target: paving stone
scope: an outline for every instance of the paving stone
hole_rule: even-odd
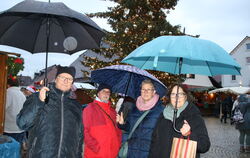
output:
[[[235,125],[230,125],[230,123],[225,124],[220,122],[219,118],[211,117],[204,117],[205,122],[207,127],[211,143],[211,145],[210,149],[207,153],[203,154],[201,154],[201,158],[250,158],[250,154],[242,153],[239,152],[239,131],[235,129]]]

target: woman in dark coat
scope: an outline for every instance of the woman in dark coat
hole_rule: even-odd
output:
[[[122,141],[124,142],[127,140],[128,136],[136,122],[142,115],[144,112],[149,111],[145,118],[143,119],[133,133],[131,138],[128,141],[128,149],[127,158],[147,158],[149,152],[151,140],[152,133],[158,118],[160,114],[163,110],[164,108],[161,101],[159,100],[159,96],[156,92],[155,88],[153,84],[150,80],[145,80],[142,82],[141,89],[141,96],[138,97],[136,103],[129,112],[125,121],[124,122],[123,113],[120,114],[122,115],[117,115],[117,122],[119,123],[119,127],[123,130],[124,130],[122,137]]]
[[[242,114],[243,114],[244,120],[244,121],[245,122],[236,124],[236,129],[238,129],[240,133],[239,139],[240,145],[240,152],[245,152],[250,153],[250,103],[246,94],[244,95],[240,95],[238,99],[238,105]],[[246,146],[244,148],[244,144],[245,142]]]
[[[200,112],[196,106],[192,103],[187,91],[182,85],[179,85],[177,94],[177,85],[174,85],[169,91],[170,102],[165,108],[163,112],[160,116],[157,123],[153,133],[152,138],[149,156],[149,158],[169,158],[170,156],[173,139],[175,137],[179,138],[181,135],[186,136],[190,135],[191,140],[197,141],[197,151],[196,158],[200,157],[200,153],[204,153],[208,151],[210,147],[210,142],[205,124]],[[174,108],[176,101],[177,95],[178,97],[177,105],[178,113],[177,111],[176,128],[178,130],[180,130],[181,134],[176,132],[173,128],[173,120]]]

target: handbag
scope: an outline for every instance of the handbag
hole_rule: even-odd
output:
[[[235,109],[234,113],[232,117],[232,122],[237,124],[244,123],[244,117],[240,110],[239,106],[236,106]]]
[[[182,138],[184,137],[176,138],[174,136],[172,146],[170,157],[171,158],[195,158],[196,156],[197,145],[197,141],[190,140],[189,135],[187,139]]]
[[[151,110],[147,110],[147,111],[142,114],[142,115],[136,122],[128,136],[127,140],[123,143],[122,144],[122,145],[119,151],[118,156],[121,158],[127,158],[128,148],[128,141],[131,137],[133,133],[140,123],[145,117],[149,112]]]

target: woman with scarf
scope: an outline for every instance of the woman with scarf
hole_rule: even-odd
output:
[[[154,84],[149,80],[144,80],[141,85],[141,96],[138,97],[136,101],[136,105],[132,107],[132,108],[128,114],[126,120],[124,121],[123,117],[123,113],[117,115],[117,117],[118,127],[124,131],[123,133],[122,140],[123,142],[128,141],[128,149],[127,158],[147,158],[149,153],[152,133],[158,118],[160,114],[163,110],[164,108],[161,101],[159,100],[159,96],[156,92]],[[128,136],[136,122],[143,114],[148,111],[149,111],[139,124],[132,134],[131,139],[127,140]]]
[[[192,103],[189,95],[187,90],[181,85],[175,85],[170,88],[168,96],[170,98],[170,102],[164,109],[161,115],[158,120],[152,136],[152,140],[150,149],[149,158],[169,158],[170,156],[173,139],[174,137],[189,136],[191,140],[197,141],[197,145],[196,158],[200,157],[200,153],[204,153],[208,151],[210,147],[210,142],[205,124],[200,112],[196,106]],[[181,131],[181,133],[176,132],[173,127],[173,122],[174,108],[177,103],[177,108],[176,129]]]

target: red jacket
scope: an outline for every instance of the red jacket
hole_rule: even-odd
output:
[[[88,104],[88,105],[83,111],[83,116],[82,114],[84,129],[84,158],[116,158],[118,154],[121,143],[121,130],[117,127],[116,120],[116,114],[115,110],[111,107],[110,103],[105,103],[94,100],[93,102]],[[109,114],[110,118],[106,115]],[[106,112],[107,114],[104,113]]]

